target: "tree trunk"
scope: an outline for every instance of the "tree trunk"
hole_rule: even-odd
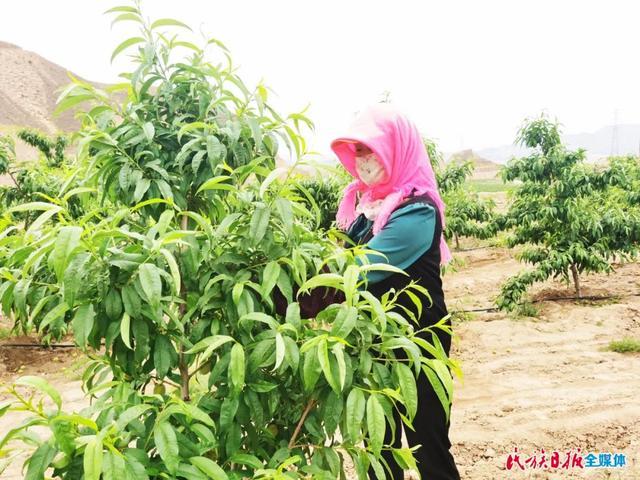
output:
[[[579,275],[577,268],[575,264],[571,264],[571,270],[573,278],[576,293],[577,297],[581,298],[581,291]]]
[[[456,250],[459,250],[460,248],[459,242],[459,238],[457,234],[454,234],[454,237],[456,246]]]
[[[183,401],[190,401],[189,382],[190,378],[189,373],[189,366],[184,353],[185,348],[184,345],[180,345],[179,358],[179,370],[181,378],[181,391]],[[183,230],[187,230],[188,226],[188,216],[183,215],[181,225]],[[181,303],[179,307],[180,316],[183,318],[186,311],[186,303]],[[183,281],[182,284],[182,292],[181,293],[186,302],[186,294]],[[185,328],[185,330],[185,336],[187,333]]]

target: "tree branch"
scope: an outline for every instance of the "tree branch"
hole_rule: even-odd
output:
[[[316,400],[311,399],[307,405],[295,429],[292,437],[287,447],[290,449],[295,445],[295,441],[299,433],[304,422],[310,411],[316,404]]]

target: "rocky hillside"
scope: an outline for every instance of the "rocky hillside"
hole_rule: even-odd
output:
[[[66,69],[49,61],[37,54],[8,43],[0,42],[0,129],[6,131],[14,127],[30,127],[51,133],[62,130],[67,131],[72,130],[78,125],[71,112],[67,112],[54,118],[55,103],[61,89],[71,82]]]
[[[469,160],[473,161],[475,168],[473,172],[472,178],[481,180],[492,179],[497,177],[501,165],[498,164],[480,156],[473,150],[469,149],[453,153],[449,156],[447,161],[462,162]]]

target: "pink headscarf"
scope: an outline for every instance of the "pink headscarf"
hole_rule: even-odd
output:
[[[439,194],[436,179],[425,147],[417,127],[406,117],[388,104],[376,104],[360,113],[345,136],[337,138],[331,143],[331,147],[348,172],[355,178],[346,188],[337,213],[337,224],[340,228],[347,229],[357,217],[356,208],[356,192],[362,192],[361,202],[366,203],[384,198],[381,209],[373,223],[373,234],[377,234],[384,227],[395,208],[415,190],[416,195],[427,194],[438,208],[443,230],[445,223],[444,211],[445,206]],[[381,162],[387,174],[387,181],[369,187],[359,179],[355,166],[355,142],[362,143],[372,150]],[[452,257],[443,235],[440,237],[441,264],[446,264]]]

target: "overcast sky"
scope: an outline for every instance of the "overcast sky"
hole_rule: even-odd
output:
[[[640,123],[638,23],[640,19],[639,0],[466,0],[432,1],[324,0],[320,1],[270,0],[142,0],[146,17],[174,17],[221,40],[228,46],[244,80],[252,86],[261,78],[279,94],[276,105],[284,111],[298,110],[311,102],[309,114],[316,124],[316,135],[308,135],[312,147],[327,154],[330,139],[340,134],[357,110],[380,99],[384,91],[391,92],[391,101],[410,115],[424,134],[436,139],[445,151],[510,144],[523,119],[545,110],[563,123],[565,133],[589,132],[613,123],[616,109],[618,123]],[[131,23],[110,27],[110,18],[102,14],[107,8],[127,2],[106,0],[21,0],[1,3],[0,38],[37,53],[90,80],[112,82],[127,65],[126,59],[108,62],[113,48],[133,32]]]

